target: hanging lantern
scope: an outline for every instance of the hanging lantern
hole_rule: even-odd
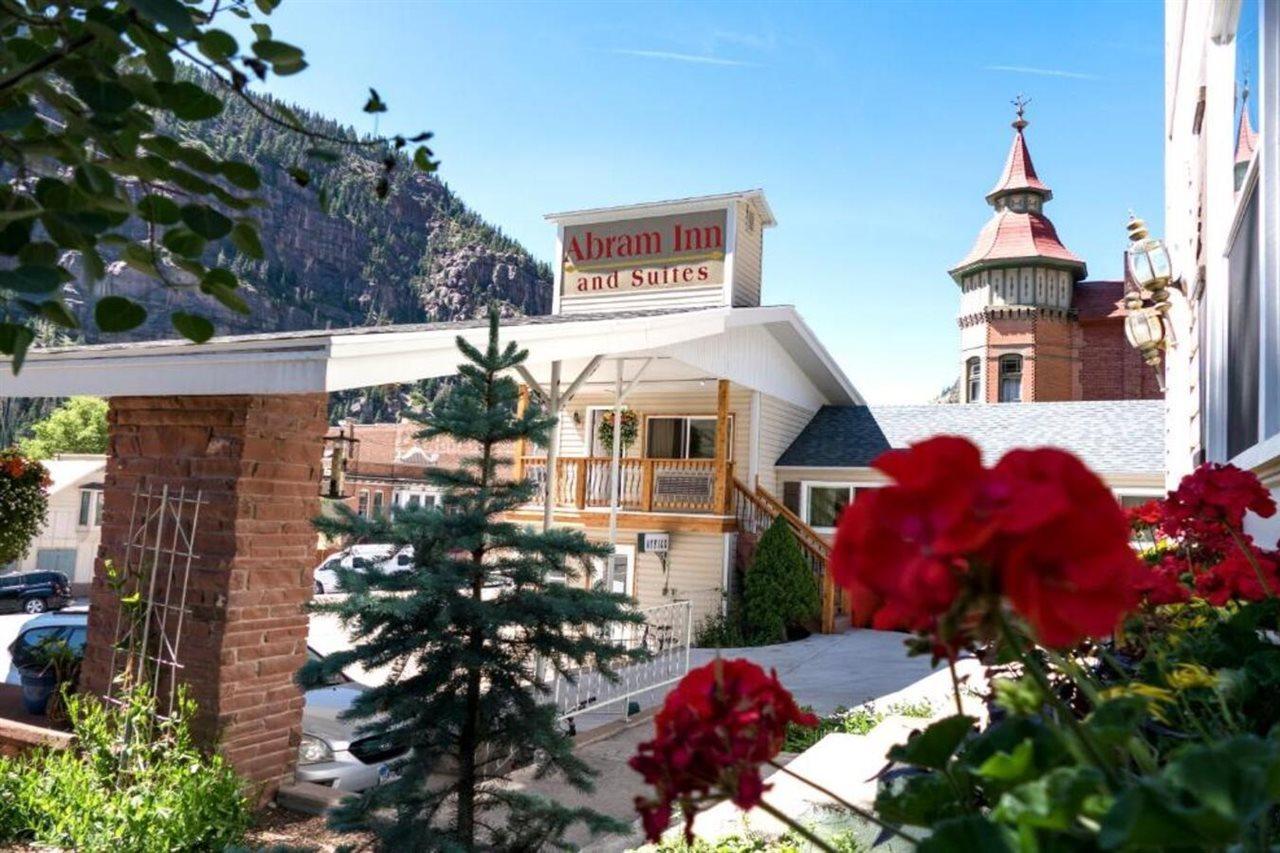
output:
[[[1149,237],[1144,221],[1131,214],[1128,226],[1130,245],[1126,254],[1126,261],[1129,277],[1139,290],[1148,292],[1152,300],[1158,303],[1168,301],[1167,290],[1172,277],[1172,271],[1169,252],[1160,239]]]

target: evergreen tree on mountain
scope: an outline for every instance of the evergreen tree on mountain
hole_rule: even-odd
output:
[[[513,344],[498,345],[498,313],[493,310],[484,351],[457,339],[465,359],[456,385],[421,416],[421,437],[448,436],[471,443],[476,451],[460,469],[429,471],[429,481],[445,491],[440,507],[403,509],[388,521],[363,519],[348,511],[341,518],[316,521],[324,533],[413,546],[413,569],[401,572],[340,572],[347,598],[315,607],[339,616],[353,633],[354,647],[308,664],[299,674],[300,684],[315,687],[349,666],[390,667],[393,678],[361,694],[350,713],[377,748],[410,750],[393,763],[393,780],[347,801],[333,816],[338,828],[372,830],[388,850],[542,849],[557,845],[568,827],[583,822],[592,832],[625,830],[624,826],[587,808],[567,807],[506,785],[514,768],[531,763],[537,776],[560,776],[568,786],[589,791],[593,773],[572,751],[572,740],[559,728],[540,665],[566,675],[583,666],[609,671],[635,656],[608,641],[611,625],[640,620],[624,596],[587,588],[580,575],[610,550],[588,542],[582,533],[558,527],[543,531],[501,519],[536,495],[533,483],[504,479],[505,454],[519,438],[544,444],[556,421],[534,406],[518,414],[518,387],[508,374],[528,355]]]

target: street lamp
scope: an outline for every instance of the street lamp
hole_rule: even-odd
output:
[[[1168,290],[1173,277],[1169,253],[1162,241],[1149,235],[1144,222],[1131,213],[1127,227],[1130,241],[1126,254],[1127,284],[1124,300],[1126,310],[1125,331],[1127,340],[1142,356],[1145,362],[1156,370],[1160,391],[1166,390],[1161,366],[1162,353],[1171,337],[1171,330],[1166,331],[1166,318],[1169,306]]]

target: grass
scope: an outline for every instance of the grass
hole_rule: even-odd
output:
[[[872,702],[852,709],[838,708],[833,714],[820,718],[817,727],[804,727],[793,724],[788,726],[784,748],[788,752],[801,752],[814,745],[828,734],[838,733],[866,735],[888,715],[896,715],[926,719],[934,716],[935,711],[932,703],[926,699],[915,702],[900,702],[889,705],[883,713],[878,711]]]

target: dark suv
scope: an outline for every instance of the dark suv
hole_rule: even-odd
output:
[[[38,571],[5,575],[0,575],[0,612],[24,612],[30,614],[37,614],[50,610],[58,610],[66,607],[70,600],[71,586],[68,576],[60,572]]]

